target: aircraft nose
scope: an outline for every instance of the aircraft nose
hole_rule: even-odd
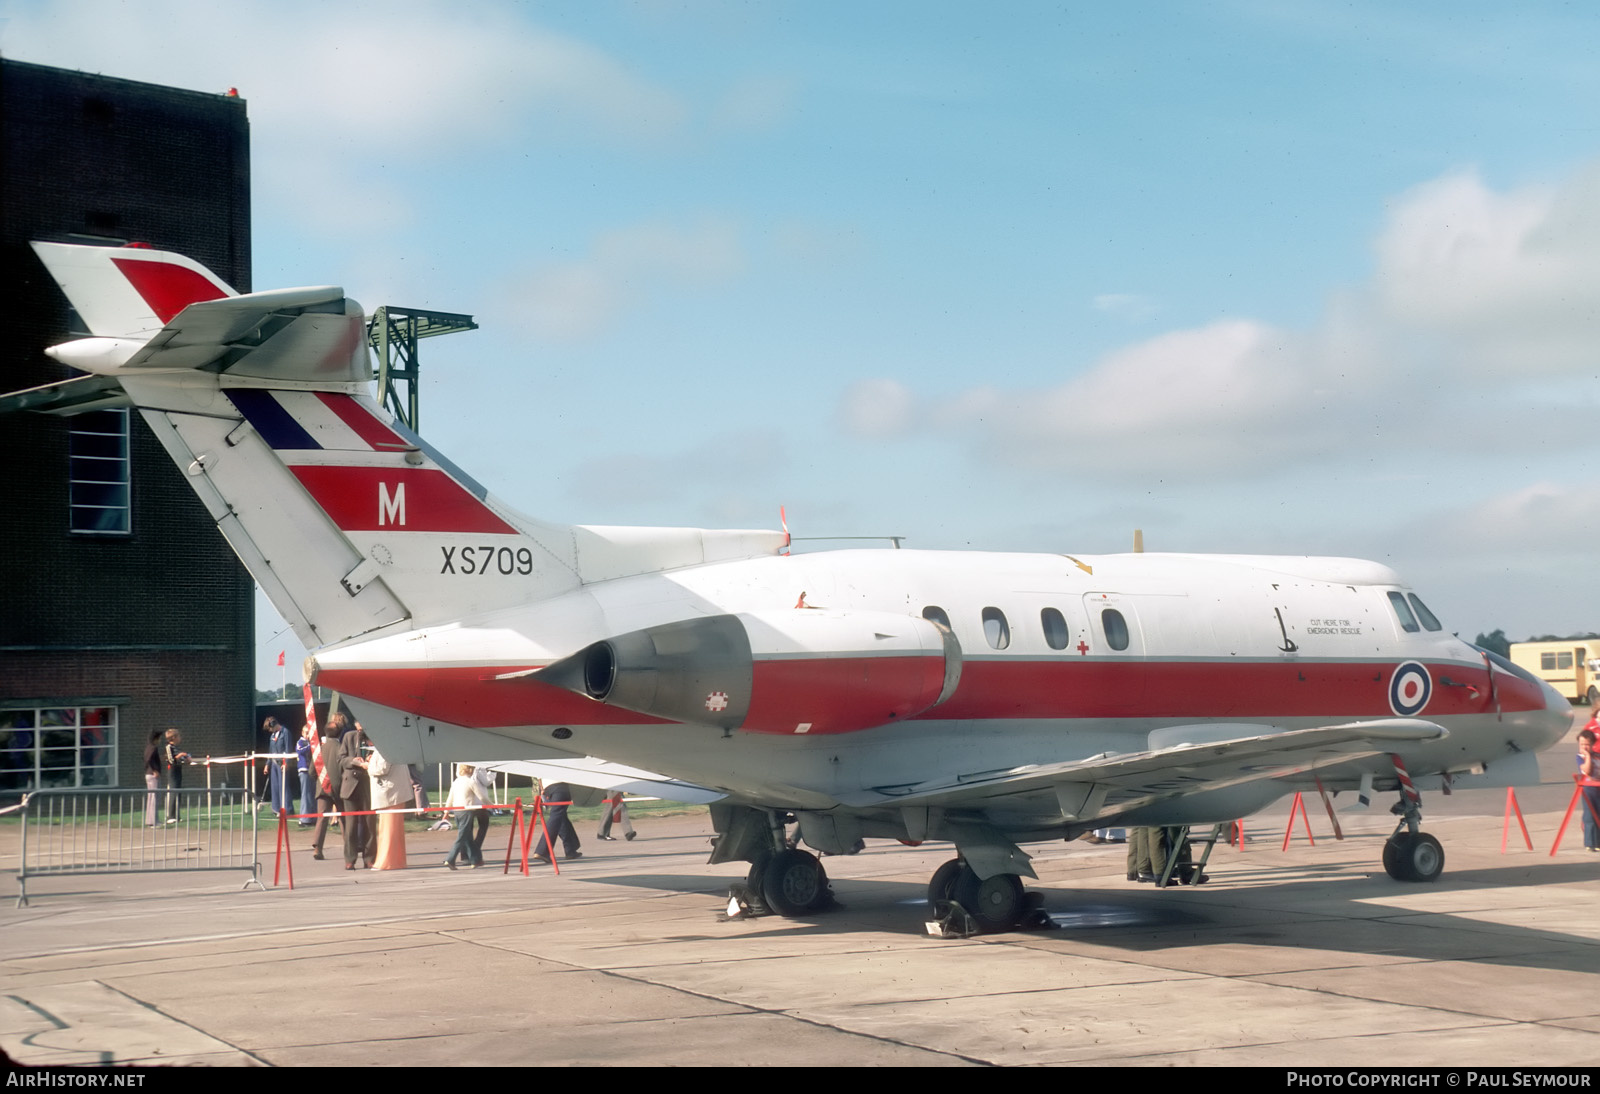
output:
[[[1549,684],[1541,681],[1541,686],[1545,701],[1545,710],[1547,717],[1542,721],[1549,731],[1549,743],[1553,743],[1567,735],[1573,725],[1576,715],[1576,710],[1568,699]]]

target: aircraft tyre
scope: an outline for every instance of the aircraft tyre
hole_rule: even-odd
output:
[[[968,868],[963,868],[955,883],[953,897],[971,917],[982,932],[992,933],[1010,930],[1019,924],[1025,908],[1025,894],[1020,878],[1013,874],[997,874],[981,880]]]
[[[1410,833],[1399,833],[1389,838],[1383,846],[1382,861],[1385,871],[1396,880],[1410,880],[1409,876],[1403,871],[1401,846],[1403,842],[1408,844],[1410,840]]]
[[[831,898],[827,876],[819,860],[808,852],[797,849],[786,849],[773,855],[763,866],[761,892],[768,907],[779,915],[793,917],[818,911],[827,906]]]
[[[1390,838],[1384,845],[1383,861],[1386,872],[1397,880],[1427,882],[1435,881],[1442,874],[1444,863],[1444,852],[1438,840],[1430,834],[1402,832]]]
[[[928,901],[931,906],[954,899],[954,893],[957,882],[966,865],[961,858],[955,858],[941,865],[934,873],[929,884]]]

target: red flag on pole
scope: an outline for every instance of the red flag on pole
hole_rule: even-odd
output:
[[[286,651],[280,651],[277,661],[277,667],[285,667],[285,655]]]

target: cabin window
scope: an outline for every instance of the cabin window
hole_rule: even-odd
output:
[[[1009,647],[1009,626],[1003,611],[994,607],[985,607],[982,613],[983,626],[986,639],[991,647],[998,650]]]
[[[1065,650],[1069,643],[1069,630],[1061,612],[1055,608],[1047,607],[1041,611],[1041,622],[1046,642],[1052,650]]]
[[[1389,591],[1387,595],[1396,614],[1403,630],[1408,633],[1417,633],[1421,629],[1403,595],[1399,592]]]
[[[922,617],[934,623],[947,631],[953,631],[949,618],[945,610],[937,606],[925,606],[922,612]]]
[[[1415,594],[1408,594],[1408,599],[1424,629],[1431,632],[1436,632],[1442,630],[1442,625],[1437,618],[1423,603]]]
[[[1106,640],[1111,649],[1120,651],[1128,649],[1129,641],[1129,631],[1123,615],[1117,609],[1107,608],[1102,611],[1102,625]]]

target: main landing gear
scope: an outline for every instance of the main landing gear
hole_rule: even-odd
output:
[[[820,860],[809,852],[796,848],[786,848],[753,863],[747,876],[746,887],[751,893],[759,894],[770,910],[785,917],[794,917],[822,911],[832,904],[833,899],[830,883]]]
[[[1039,895],[1026,893],[1018,874],[1001,873],[980,879],[961,857],[945,862],[932,876],[929,887],[929,902],[936,917],[943,918],[951,914],[953,904],[968,916],[979,933],[997,933],[1017,928],[1039,908]]]
[[[1404,881],[1432,882],[1442,874],[1445,859],[1441,844],[1433,835],[1421,831],[1420,795],[1412,783],[1400,758],[1390,755],[1399,780],[1400,800],[1392,809],[1401,818],[1394,832],[1384,845],[1382,859],[1385,870],[1394,879]]]

